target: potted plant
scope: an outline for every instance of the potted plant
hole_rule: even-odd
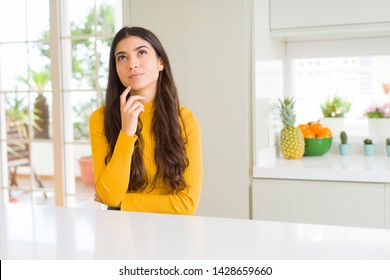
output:
[[[390,157],[390,138],[387,138],[386,141],[386,146],[387,156]]]
[[[348,134],[344,131],[343,130],[340,134],[341,144],[339,144],[339,151],[340,155],[349,155],[350,153],[350,144],[348,144],[347,135]]]
[[[385,135],[389,135],[390,133],[390,102],[389,102],[379,105],[373,105],[369,107],[365,110],[364,114],[368,119],[368,128],[370,137],[382,137]]]
[[[10,182],[10,186],[18,186],[17,180],[18,174],[18,166],[30,166],[30,147],[29,126],[38,127],[34,121],[39,117],[35,114],[35,110],[32,111],[32,115],[30,117],[30,109],[28,105],[28,95],[18,93],[16,88],[15,92],[6,94],[4,99],[6,115],[6,131],[8,140],[7,143],[7,162]],[[31,171],[40,188],[44,188],[40,177],[35,171],[33,167]],[[17,202],[17,198],[12,197],[10,190],[10,202]],[[47,198],[46,192],[43,192],[45,198]]]
[[[368,138],[367,137],[364,141],[364,154],[367,156],[371,156],[375,155],[375,143],[374,145],[372,139]]]
[[[34,130],[34,139],[49,139],[49,122],[50,116],[48,103],[47,99],[44,95],[44,91],[46,86],[50,81],[50,70],[47,64],[44,68],[39,71],[36,71],[32,69],[29,69],[30,78],[32,83],[25,77],[20,75],[16,77],[17,80],[23,83],[32,88],[36,89],[38,94],[35,99],[34,106],[34,113],[35,115],[33,128]]]
[[[84,157],[80,157],[78,161],[79,161],[81,176],[82,181],[85,186],[94,186],[94,178],[93,167],[92,156],[82,156]]]
[[[331,129],[334,135],[339,135],[344,129],[344,118],[346,114],[350,111],[351,106],[351,102],[346,98],[338,96],[334,96],[333,98],[328,97],[325,102],[320,105],[322,111],[323,117],[321,121],[323,124]]]
[[[89,138],[89,120],[90,116],[97,106],[97,98],[92,98],[89,102],[79,103],[73,107],[74,112],[76,117],[73,123],[74,139],[80,141],[87,141]],[[87,155],[79,158],[78,160],[80,168],[81,176],[82,181],[84,185],[89,186],[94,186],[93,164],[91,155]]]

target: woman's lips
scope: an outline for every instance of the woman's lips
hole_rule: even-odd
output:
[[[132,79],[137,78],[143,75],[142,73],[136,73],[134,74],[133,74],[128,78]]]

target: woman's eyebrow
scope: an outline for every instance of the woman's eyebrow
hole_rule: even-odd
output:
[[[140,49],[145,48],[150,49],[150,48],[144,45],[142,45],[137,47],[132,51],[136,51]],[[116,53],[115,56],[125,54],[126,54],[128,53],[124,51],[120,51]]]
[[[127,53],[124,51],[120,51],[116,53],[115,56],[125,54]]]
[[[139,46],[132,51],[136,51],[142,48],[147,48],[148,49],[150,48],[144,45],[140,45],[142,46]]]

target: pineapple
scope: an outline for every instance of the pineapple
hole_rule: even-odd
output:
[[[282,100],[279,99],[280,105],[279,109],[284,128],[282,130],[280,136],[280,149],[282,154],[285,159],[299,159],[303,157],[305,145],[304,138],[299,128],[294,126],[295,122],[295,117],[294,106],[295,102],[293,98],[285,98]]]

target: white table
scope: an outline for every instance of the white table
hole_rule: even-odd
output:
[[[0,204],[0,259],[169,259],[193,259],[305,259],[390,259],[390,230],[274,222],[191,216],[182,216],[86,209],[65,208],[45,206],[9,204]]]

